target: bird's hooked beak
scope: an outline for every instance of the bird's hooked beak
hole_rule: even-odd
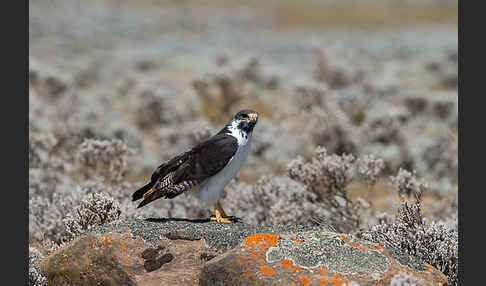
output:
[[[249,118],[245,121],[249,123],[250,122],[256,122],[257,118],[258,118],[258,114],[256,113],[250,113],[249,116]]]

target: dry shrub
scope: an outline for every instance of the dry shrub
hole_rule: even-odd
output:
[[[314,77],[317,81],[326,83],[330,88],[335,89],[343,88],[356,83],[362,81],[365,75],[365,70],[358,68],[355,66],[350,65],[344,61],[330,61],[329,58],[322,49],[318,49],[314,49],[314,53],[317,58],[317,66],[314,72]]]
[[[357,169],[359,177],[363,179],[369,186],[374,186],[379,178],[385,167],[385,163],[382,159],[376,158],[370,154],[363,156],[357,160]]]
[[[230,214],[240,217],[247,223],[258,225],[293,224],[307,225],[312,224],[311,218],[321,216],[323,211],[319,203],[317,195],[308,191],[304,185],[287,177],[276,177],[272,178],[262,177],[254,186],[244,183],[239,183],[233,184],[228,187],[228,193],[230,193],[224,200],[224,205]]]
[[[89,139],[85,139],[79,148],[78,155],[80,162],[86,166],[81,170],[89,170],[88,174],[84,173],[85,177],[92,177],[96,175],[102,176],[106,180],[114,182],[120,182],[123,178],[125,169],[127,162],[127,156],[133,154],[133,151],[122,141],[118,139],[103,140]],[[96,174],[92,174],[93,170]]]
[[[416,171],[414,170],[410,172],[401,168],[400,168],[397,175],[390,177],[391,182],[397,191],[400,197],[406,196],[408,197],[412,196],[417,197],[419,201],[423,194],[427,189],[427,183],[423,181],[419,181],[416,177]]]
[[[278,87],[278,76],[269,76],[263,73],[260,61],[255,57],[248,59],[248,62],[241,67],[233,67],[230,61],[226,60],[224,64],[220,64],[220,69],[213,73],[208,73],[201,78],[193,81],[192,85],[195,90],[197,95],[202,98],[202,111],[211,121],[220,123],[222,119],[229,118],[235,114],[242,103],[248,105],[249,101],[253,104],[260,104],[259,96],[260,90],[272,90]],[[263,109],[268,110],[265,106]]]
[[[29,87],[35,89],[39,96],[41,96],[52,103],[52,102],[57,100],[61,98],[73,85],[72,80],[69,76],[56,69],[52,68],[48,69],[44,67],[40,67],[39,63],[35,62],[30,63],[28,75],[29,79]]]
[[[37,248],[31,247],[29,245],[29,252],[28,263],[29,267],[28,274],[29,286],[43,286],[47,285],[47,280],[45,276],[41,273],[38,263],[40,260],[44,258],[44,256]]]
[[[66,240],[69,236],[62,220],[67,214],[72,209],[79,204],[81,200],[81,196],[79,192],[72,192],[64,195],[56,192],[52,194],[51,198],[40,195],[36,195],[29,199],[29,239],[35,241],[33,240],[41,241],[46,239],[54,241],[56,243],[60,243]]]
[[[418,181],[414,174],[400,169],[398,174],[391,178],[393,184],[400,198],[401,202],[396,218],[393,222],[384,223],[372,226],[369,230],[365,230],[358,233],[358,237],[362,238],[391,247],[400,249],[411,255],[417,256],[422,259],[427,263],[435,267],[447,276],[452,285],[457,285],[458,281],[458,234],[457,229],[450,229],[444,223],[428,222],[423,216],[421,205],[421,199],[426,189],[425,183]],[[416,199],[413,203],[406,200],[407,195],[411,195]]]
[[[286,169],[289,177],[304,184],[313,192],[320,196],[329,197],[333,200],[332,196],[338,194],[344,198],[345,196],[345,187],[348,185],[352,178],[352,165],[355,161],[355,157],[352,155],[346,155],[339,156],[334,154],[330,155],[327,153],[327,149],[323,147],[318,147],[315,152],[315,155],[309,163],[305,163],[302,157],[298,157],[289,163]]]
[[[149,129],[156,128],[162,125],[167,124],[173,119],[170,116],[171,112],[169,107],[166,102],[166,96],[164,96],[164,91],[157,90],[153,90],[153,87],[141,91],[138,97],[137,103],[138,102],[135,112],[135,123],[142,129]]]
[[[337,94],[333,91],[331,91],[322,85],[315,85],[313,86],[300,86],[296,87],[294,97],[297,104],[302,110],[306,111],[306,120],[308,120],[310,128],[310,135],[313,141],[316,146],[325,146],[330,152],[339,154],[350,153],[356,153],[358,144],[357,145],[356,130],[352,126],[348,116],[342,110],[338,103]]]
[[[354,232],[369,218],[362,215],[370,205],[362,199],[355,202],[350,200],[348,196],[347,187],[352,180],[356,177],[354,172],[356,160],[353,155],[328,155],[326,148],[317,148],[314,157],[307,163],[301,156],[293,160],[286,167],[287,175],[270,178],[262,177],[254,186],[244,183],[234,183],[227,189],[231,196],[227,196],[224,203],[235,215],[243,217],[246,222],[254,224],[272,225],[277,224],[321,225],[325,222],[331,228],[340,232]],[[361,166],[363,172],[372,176],[379,176],[379,170],[372,163]]]
[[[46,277],[43,275],[42,274],[39,268],[40,267],[31,266],[33,267],[29,266],[28,275],[29,282],[29,286],[43,286],[48,285]]]
[[[306,163],[301,157],[296,158],[288,164],[286,169],[289,177],[304,184],[308,190],[317,195],[319,204],[322,204],[323,208],[330,212],[331,217],[335,218],[339,218],[341,226],[333,226],[340,231],[350,231],[359,226],[359,213],[358,215],[359,206],[348,198],[346,188],[353,178],[353,163],[356,161],[354,156],[345,154],[340,156],[333,154],[328,156],[326,148],[318,147],[315,152],[315,155],[310,162]]]
[[[121,211],[117,202],[115,202],[113,198],[99,193],[93,193],[85,197],[81,202],[81,204],[68,213],[63,221],[69,233],[74,236],[84,232],[93,226],[103,225],[104,224],[110,222],[119,218]]]
[[[433,58],[429,60],[424,63],[425,68],[431,73],[437,77],[437,84],[436,88],[449,89],[457,89],[458,85],[458,62],[457,51],[446,51],[448,52],[439,53]]]

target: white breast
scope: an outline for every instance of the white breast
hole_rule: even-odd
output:
[[[239,147],[237,151],[234,156],[230,159],[229,163],[218,173],[212,177],[208,179],[205,185],[201,189],[198,193],[199,198],[201,202],[205,203],[208,208],[210,208],[220,199],[223,192],[224,188],[235,176],[249,155],[251,143],[251,133],[247,137],[234,134],[238,138]]]

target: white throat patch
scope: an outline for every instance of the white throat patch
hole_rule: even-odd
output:
[[[230,128],[228,128],[232,136],[233,136],[237,139],[238,143],[238,145],[246,145],[251,138],[251,133],[247,133],[238,128],[238,122],[234,121],[233,121],[229,127]]]

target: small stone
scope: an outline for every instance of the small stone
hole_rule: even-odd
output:
[[[152,248],[148,248],[141,253],[142,258],[147,259],[145,260],[155,259],[157,257],[158,253],[158,251]]]
[[[145,268],[147,272],[150,272],[160,268],[163,265],[172,261],[173,257],[174,256],[170,253],[166,253],[168,254],[165,254],[161,257],[157,259],[146,260],[144,264],[144,268]]]

